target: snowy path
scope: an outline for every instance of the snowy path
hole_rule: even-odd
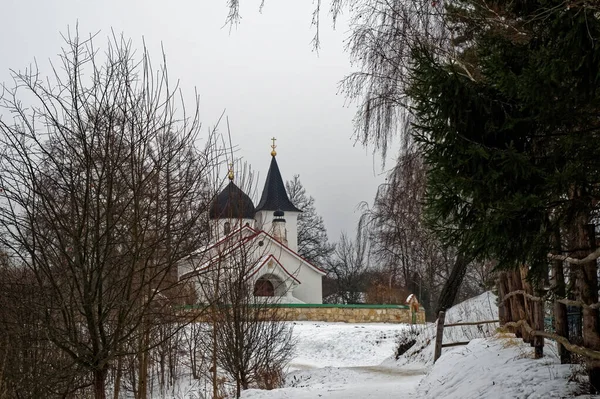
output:
[[[376,367],[329,368],[316,369],[308,371],[295,372],[289,377],[288,387],[270,391],[251,390],[244,393],[243,399],[266,399],[277,398],[298,399],[321,398],[343,399],[362,398],[414,398],[417,385],[423,377],[425,370],[380,369]]]
[[[382,361],[393,354],[398,333],[408,327],[403,325],[383,324],[366,325],[339,323],[306,323],[296,323],[294,334],[298,340],[298,354],[289,366],[293,371],[288,374],[285,388],[270,391],[250,390],[243,393],[243,399],[272,399],[276,398],[291,399],[330,398],[334,399],[375,398],[413,398],[418,384],[426,372],[425,368],[420,366],[392,367],[380,365]]]

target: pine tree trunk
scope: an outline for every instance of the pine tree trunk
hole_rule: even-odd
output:
[[[533,317],[534,323],[533,325],[535,330],[540,331],[544,331],[544,302],[539,301],[535,301],[533,304],[534,313]],[[535,336],[533,340],[533,344],[535,349],[535,358],[539,359],[543,357],[544,338],[539,336]],[[537,296],[541,296],[539,292]]]
[[[446,310],[453,306],[456,300],[457,295],[467,270],[467,267],[470,262],[463,254],[459,253],[456,259],[448,279],[443,287],[438,301],[438,305],[435,314],[438,314],[441,310]]]
[[[526,316],[523,295],[516,295],[510,298],[513,305],[513,317],[518,319],[514,321],[526,320]],[[523,289],[521,282],[521,278],[519,270],[513,270],[508,273],[508,278],[509,288],[510,292],[521,290]],[[524,342],[530,342],[529,333],[528,335],[524,328],[519,328],[521,329],[515,331],[515,336],[522,338]]]
[[[579,293],[581,301],[587,305],[592,305],[598,303],[598,287],[597,264],[595,260],[580,266],[579,281]],[[600,338],[598,310],[585,307],[583,310],[583,343],[586,348],[594,350],[600,350]],[[577,251],[575,257],[582,258],[595,249],[595,239],[593,231],[589,231],[587,223],[587,218],[581,218],[577,226],[577,240],[578,248],[588,248],[590,249]],[[592,389],[592,393],[600,392],[600,361],[591,359],[587,359],[587,365],[590,385]]]
[[[535,327],[535,315],[534,306],[531,300],[525,296],[518,295],[523,298],[523,302],[525,315],[525,319],[530,326]],[[521,287],[522,290],[531,295],[533,294],[533,291],[531,285],[527,280],[527,276],[528,270],[526,266],[520,266],[518,273]],[[535,346],[535,337],[529,337],[528,341],[531,346]]]
[[[508,300],[504,300],[504,298],[508,292],[508,286],[506,280],[506,272],[500,272],[498,276],[497,283],[497,288],[499,300],[499,315],[500,325],[502,326],[507,323],[512,321],[510,304]]]
[[[552,260],[553,290],[555,298],[553,309],[555,333],[569,340],[568,318],[567,315],[567,308],[565,304],[558,302],[558,299],[562,299],[566,298],[566,291],[563,264],[563,262],[559,260]],[[569,351],[564,346],[557,342],[557,349],[562,364],[569,364],[571,361],[571,356]],[[555,252],[559,254],[561,253],[560,236],[560,232],[556,232],[554,239]]]

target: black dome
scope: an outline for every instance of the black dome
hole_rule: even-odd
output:
[[[246,194],[231,181],[225,188],[215,199],[211,205],[209,216],[212,219],[220,219],[224,218],[239,219],[253,219],[256,213],[254,205],[250,197]]]
[[[284,212],[283,211],[279,209],[280,210],[278,210],[273,213],[274,217],[282,217],[284,216]]]

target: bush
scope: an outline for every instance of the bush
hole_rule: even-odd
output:
[[[284,376],[283,370],[279,367],[272,368],[262,369],[257,372],[256,378],[256,382],[257,388],[265,390],[270,390],[282,387],[283,386]]]

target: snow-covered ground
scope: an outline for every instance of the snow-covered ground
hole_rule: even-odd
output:
[[[291,370],[311,368],[369,366],[379,365],[385,359],[393,354],[400,333],[410,327],[405,325],[377,323],[369,324],[330,323],[322,322],[293,322],[293,332],[296,342],[295,356],[290,365]]]
[[[417,397],[423,399],[445,398],[450,399],[490,398],[505,399],[525,398],[529,399],[562,398],[574,397],[579,387],[577,383],[568,381],[574,373],[571,365],[561,365],[556,356],[555,346],[547,341],[544,349],[545,355],[543,359],[533,359],[533,348],[511,334],[499,334],[489,338],[472,340],[468,346],[455,348],[442,356],[417,388]]]
[[[295,399],[316,398],[407,398],[413,397],[417,385],[427,370],[421,366],[414,366],[397,367],[393,365],[381,365],[383,360],[393,355],[399,335],[411,327],[407,325],[389,324],[360,324],[309,322],[294,322],[294,335],[297,340],[296,355],[290,365],[290,371],[287,376],[285,387],[270,391],[248,390],[241,396],[246,399],[291,398]]]
[[[464,322],[498,320],[498,310],[496,302],[496,296],[489,291],[478,296],[465,301],[458,304],[446,311],[445,324]],[[416,338],[416,343],[397,360],[392,358],[385,360],[384,364],[393,364],[397,365],[410,364],[420,364],[430,366],[433,364],[434,351],[435,347],[436,323],[429,323],[417,327],[419,335]],[[444,343],[463,342],[476,338],[480,338],[490,336],[494,334],[499,324],[495,323],[478,326],[465,326],[446,328],[444,330]],[[443,354],[453,349],[443,349],[442,354]]]
[[[554,345],[547,340],[543,359],[533,359],[533,348],[509,334],[496,334],[496,325],[449,328],[445,330],[444,342],[472,340],[469,345],[445,349],[440,359],[433,365],[435,325],[419,326],[415,345],[395,360],[396,339],[401,335],[407,336],[411,326],[388,324],[360,324],[297,322],[294,329],[298,343],[296,356],[292,362],[284,387],[272,391],[248,390],[241,395],[245,399],[265,399],[278,398],[297,399],[320,398],[418,398],[422,399],[445,398],[450,399],[503,398],[576,398],[579,387],[572,379],[582,367],[559,364]],[[497,319],[496,297],[489,292],[455,306],[447,312],[446,323]],[[579,397],[600,399],[600,395]]]

